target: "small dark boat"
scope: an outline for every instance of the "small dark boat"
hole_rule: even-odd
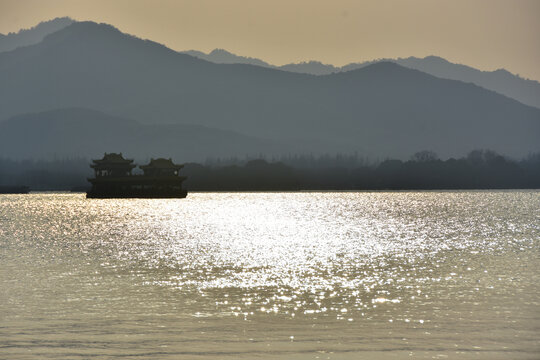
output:
[[[91,166],[95,172],[95,178],[88,179],[92,185],[91,189],[87,192],[87,198],[185,198],[188,192],[182,188],[182,182],[187,178],[178,175],[179,170],[184,166],[182,165],[174,164],[171,159],[152,159],[148,165],[139,166],[143,170],[143,175],[134,175],[130,172],[136,167],[132,160],[123,158],[122,154],[110,153],[105,153],[103,159],[98,160],[94,160]]]
[[[0,194],[28,194],[29,192],[29,187],[27,186],[12,186],[0,185]]]

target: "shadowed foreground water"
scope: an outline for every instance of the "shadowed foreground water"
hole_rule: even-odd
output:
[[[0,358],[13,359],[76,359],[116,357],[190,359],[204,358],[227,359],[277,358],[304,359],[410,358],[532,359],[540,357],[540,191],[481,191],[475,192],[271,193],[195,193],[183,200],[160,199],[86,200],[82,194],[0,195]]]

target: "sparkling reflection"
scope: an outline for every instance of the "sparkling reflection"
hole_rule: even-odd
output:
[[[363,347],[385,340],[391,347],[404,348],[393,332],[412,337],[416,351],[428,351],[421,346],[423,336],[438,336],[444,350],[473,349],[466,338],[454,336],[468,328],[473,335],[487,327],[504,328],[511,321],[519,322],[524,341],[515,346],[508,340],[501,342],[477,341],[495,351],[502,351],[501,345],[538,351],[539,345],[530,332],[539,325],[538,255],[540,234],[540,193],[533,191],[517,192],[260,193],[192,194],[185,200],[86,200],[81,194],[40,194],[0,197],[0,254],[2,262],[1,283],[6,290],[0,297],[0,314],[9,326],[32,323],[36,317],[52,321],[47,327],[66,330],[62,319],[113,319],[125,327],[118,331],[127,332],[141,324],[180,331],[185,331],[186,322],[213,321],[218,333],[237,321],[270,327],[274,319],[296,334],[283,334],[283,341],[298,344],[310,337],[330,341],[335,334],[298,330],[298,326],[323,324],[328,329],[351,329],[349,347],[358,348],[359,335],[374,340]],[[11,346],[20,340],[7,335],[0,345]],[[265,329],[252,329],[254,336],[244,338],[251,344]],[[184,323],[171,323],[169,319],[183,319]],[[504,339],[509,333],[500,332],[498,340]]]

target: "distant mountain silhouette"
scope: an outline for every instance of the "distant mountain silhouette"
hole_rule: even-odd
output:
[[[306,73],[316,75],[326,75],[341,71],[341,69],[332,65],[328,64],[324,64],[320,62],[316,61],[311,61],[307,62],[303,62],[294,64],[288,64],[277,67],[281,70],[293,72]]]
[[[434,56],[430,56],[423,58],[412,57],[389,60],[406,67],[419,70],[441,78],[470,82],[483,87],[487,89],[492,90],[517,100],[527,105],[534,106],[540,108],[540,83],[537,81],[525,79],[511,73],[503,69],[492,71],[483,71],[464,65],[452,63],[440,57]],[[343,67],[343,71],[353,70],[367,65],[371,63],[364,63],[362,64],[351,64]]]
[[[75,21],[67,17],[62,17],[40,23],[33,28],[20,30],[16,33],[0,34],[0,52],[9,51],[22,46],[27,46],[41,42],[45,36],[66,27]]]
[[[69,108],[16,116],[0,123],[0,154],[11,159],[41,159],[85,157],[100,157],[105,152],[123,152],[128,156],[143,159],[154,157],[172,157],[179,161],[203,161],[211,157],[253,156],[263,153],[274,152],[281,147],[271,141],[244,136],[233,132],[186,124],[158,125],[143,125],[131,120],[107,115],[101,112],[79,108]]]
[[[389,62],[380,62],[352,71],[323,76],[293,73],[244,64],[215,64],[173,51],[162,45],[122,33],[110,25],[87,22],[77,22],[47,36],[41,43],[0,54],[0,119],[23,113],[73,107],[84,107],[149,124],[188,123],[237,132],[251,137],[264,138],[294,147],[295,151],[321,153],[356,152],[373,157],[407,157],[419,150],[428,149],[437,152],[441,157],[460,156],[476,148],[488,148],[514,157],[540,150],[540,110],[472,84],[439,78]],[[206,151],[195,141],[193,151]]]
[[[212,62],[216,63],[225,64],[248,64],[257,66],[268,67],[273,67],[273,66],[261,60],[255,58],[239,56],[231,53],[223,49],[214,49],[213,51],[207,54],[203,52],[198,51],[194,50],[184,51],[182,53]]]
[[[492,90],[517,100],[527,105],[534,106],[540,108],[540,85],[539,81],[524,79],[503,69],[492,71],[482,71],[469,66],[452,63],[440,57],[430,56],[423,58],[414,57],[393,59],[389,58],[357,63],[353,63],[340,67],[313,61],[275,66],[265,62],[260,59],[238,56],[221,49],[217,49],[208,54],[192,50],[184,53],[215,63],[242,63],[268,67],[293,72],[317,75],[326,75],[338,72],[356,70],[378,62],[393,62],[406,67],[422,71],[441,78],[470,82],[490,90]]]
[[[246,64],[270,68],[277,69],[285,71],[302,73],[316,75],[327,75],[332,73],[341,71],[341,68],[315,61],[304,62],[292,64],[288,64],[281,66],[276,66],[256,58],[240,56],[227,51],[223,49],[215,49],[208,54],[196,50],[182,51],[182,53],[215,63],[222,64]]]
[[[540,108],[540,82],[522,78],[503,69],[492,71],[482,71],[469,66],[449,62],[441,57],[433,56],[422,58],[411,57],[394,59],[388,58],[358,63],[351,63],[339,68],[330,64],[324,64],[318,61],[310,61],[276,66],[256,58],[240,56],[222,49],[215,49],[208,54],[195,50],[183,51],[182,53],[212,62],[222,64],[246,64],[277,69],[285,71],[317,75],[326,75],[338,72],[355,70],[379,62],[394,62],[402,66],[422,71],[441,78],[470,82],[485,88],[510,97],[528,105]],[[34,27],[5,35],[0,34],[0,52],[9,51],[21,46],[36,44],[42,41],[45,36],[62,29],[76,21],[67,17],[62,17],[40,23]]]

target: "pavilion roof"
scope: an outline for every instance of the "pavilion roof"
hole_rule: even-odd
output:
[[[160,158],[156,159],[151,159],[151,161],[146,165],[141,165],[140,168],[143,169],[157,168],[164,169],[169,169],[173,168],[175,169],[179,169],[183,167],[183,165],[175,164],[173,163],[171,158],[167,159],[163,158]]]
[[[129,164],[133,162],[133,160],[131,159],[124,159],[122,155],[122,153],[105,153],[103,159],[93,160],[92,161],[97,164],[101,163],[105,163],[112,164],[112,163],[119,164]]]

